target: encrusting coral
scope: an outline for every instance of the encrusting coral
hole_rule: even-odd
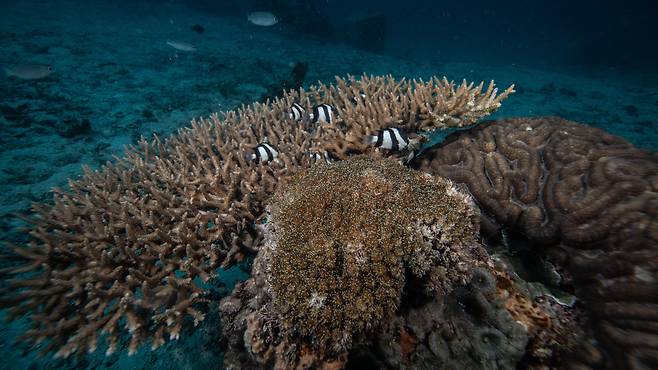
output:
[[[450,137],[446,143],[423,153],[414,166],[432,174],[446,177],[466,186],[482,210],[482,225],[492,233],[504,227],[522,233],[533,245],[533,252],[544,255],[566,271],[564,284],[572,284],[591,315],[592,336],[596,339],[585,343],[572,359],[571,366],[642,369],[658,367],[658,155],[635,148],[626,141],[595,128],[554,117],[530,119],[507,119],[483,124]]]
[[[97,171],[86,170],[80,180],[71,181],[69,191],[54,190],[53,204],[35,205],[35,216],[27,218],[30,240],[27,245],[15,246],[3,258],[8,261],[0,273],[10,276],[1,292],[0,306],[9,308],[9,318],[29,314],[33,326],[22,338],[35,344],[45,341],[43,352],[55,351],[58,357],[95,350],[102,335],[108,344],[107,354],[115,351],[121,332],[130,333],[129,353],[149,339],[155,349],[168,338],[178,338],[184,321],[190,317],[196,324],[205,317],[196,305],[206,299],[198,281],[211,279],[218,267],[225,267],[258,250],[262,237],[254,223],[277,186],[299,170],[310,166],[317,158],[344,159],[353,154],[379,151],[364,143],[365,137],[392,126],[409,132],[466,126],[497,109],[501,101],[514,91],[512,86],[499,94],[492,83],[485,89],[465,82],[458,86],[444,79],[434,78],[427,82],[364,76],[360,78],[337,79],[334,86],[319,85],[310,89],[286,92],[283,96],[265,104],[256,103],[237,110],[199,120],[167,140],[141,141],[121,158]],[[289,118],[290,106],[295,102],[307,109],[321,103],[331,104],[337,116],[330,122],[314,123],[306,116],[298,122]],[[250,161],[248,155],[261,143],[267,143],[278,151],[276,159],[266,163]]]

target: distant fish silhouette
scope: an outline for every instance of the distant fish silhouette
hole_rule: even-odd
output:
[[[249,22],[255,25],[261,26],[265,26],[265,27],[274,25],[278,23],[278,20],[275,15],[269,12],[262,12],[253,12],[249,14],[247,18]]]
[[[48,65],[36,64],[23,64],[21,65],[17,65],[11,68],[6,68],[5,72],[8,77],[12,76],[21,79],[31,80],[34,79],[40,79],[45,77],[51,74],[53,70],[52,66]]]
[[[196,47],[190,44],[184,42],[174,41],[167,41],[166,44],[177,50],[182,51],[189,52],[193,52],[197,50]]]
[[[195,24],[195,25],[191,27],[191,31],[192,30],[200,34],[206,31],[205,30],[201,25],[197,24]]]

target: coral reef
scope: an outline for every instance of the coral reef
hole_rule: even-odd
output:
[[[70,191],[55,190],[52,204],[34,205],[35,215],[27,218],[30,243],[11,247],[0,273],[9,276],[1,292],[0,306],[9,308],[9,318],[29,314],[33,327],[22,339],[35,343],[45,342],[43,352],[55,351],[58,357],[95,350],[102,333],[110,353],[116,349],[119,336],[127,331],[131,338],[128,351],[134,352],[140,344],[150,339],[154,349],[168,338],[177,339],[185,320],[197,322],[205,318],[198,305],[205,300],[201,282],[212,278],[217,267],[225,267],[256,251],[262,238],[254,223],[278,183],[314,162],[314,153],[321,153],[327,158],[344,159],[353,154],[378,151],[362,143],[365,137],[392,125],[410,132],[468,125],[497,109],[512,87],[499,94],[491,83],[487,89],[464,82],[458,86],[446,80],[434,79],[428,82],[364,76],[360,78],[337,79],[335,86],[320,85],[309,90],[290,91],[266,104],[256,103],[238,110],[193,121],[191,126],[166,140],[141,141],[121,158],[97,171],[86,170],[81,179],[70,182]],[[315,126],[307,118],[298,123],[288,119],[288,109],[295,102],[307,108],[320,103],[331,103],[339,117],[332,122]],[[261,143],[268,143],[279,151],[276,161],[258,164],[247,160],[247,154]]]
[[[228,368],[268,367],[287,368],[389,367],[394,368],[514,368],[524,356],[535,359],[539,352],[554,349],[543,345],[565,331],[564,325],[552,321],[545,308],[529,303],[505,273],[492,270],[494,264],[477,240],[477,213],[469,199],[443,179],[422,175],[392,161],[356,157],[336,164],[314,166],[278,189],[269,206],[270,213],[264,226],[266,239],[255,260],[251,279],[237,286],[232,295],[223,299],[220,305],[226,349],[224,365]],[[529,338],[539,338],[535,352],[525,353]],[[575,338],[561,337],[563,348],[574,344]]]
[[[449,178],[466,186],[482,209],[482,227],[493,233],[504,227],[522,233],[533,245],[533,251],[544,255],[566,271],[564,284],[573,284],[579,298],[583,299],[591,317],[591,335],[596,339],[586,343],[572,358],[571,366],[621,368],[652,368],[658,365],[658,155],[637,149],[623,139],[608,134],[598,129],[555,117],[533,119],[523,118],[490,122],[449,138],[445,144],[425,152],[414,165],[427,172]]]

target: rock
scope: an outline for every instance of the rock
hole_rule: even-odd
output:
[[[76,117],[66,117],[57,124],[55,128],[57,133],[61,136],[65,138],[72,138],[89,134],[92,130],[90,121],[86,118],[81,119]]]

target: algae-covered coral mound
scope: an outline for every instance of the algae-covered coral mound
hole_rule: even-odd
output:
[[[286,327],[293,333],[311,337],[313,344],[340,352],[350,347],[353,336],[362,334],[391,318],[400,302],[406,270],[418,277],[425,277],[434,291],[445,291],[448,285],[465,281],[468,259],[461,252],[476,244],[479,215],[468,197],[454,189],[449,181],[429,176],[406,168],[391,160],[378,160],[363,156],[330,165],[316,165],[297,177],[275,194],[271,202],[266,245],[269,250],[269,265],[267,269],[267,281],[272,293],[274,305]]]

